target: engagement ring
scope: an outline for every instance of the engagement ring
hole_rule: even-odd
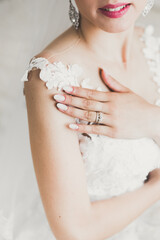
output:
[[[102,113],[100,112],[96,112],[96,116],[95,123],[99,123],[102,119]]]

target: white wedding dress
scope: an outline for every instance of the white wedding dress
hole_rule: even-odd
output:
[[[84,161],[86,172],[88,193],[90,197],[91,201],[95,201],[108,198],[122,194],[128,191],[132,191],[141,186],[146,178],[149,172],[156,168],[160,168],[160,148],[155,141],[149,138],[133,139],[115,139],[104,136],[90,134],[88,137],[80,133],[77,133],[79,138],[79,144],[81,153]],[[61,62],[50,62],[46,59],[33,57],[30,62],[28,68],[21,80],[23,82],[28,80],[28,72],[34,67],[40,69],[40,79],[46,83],[46,88],[51,89],[54,87],[61,91],[62,87],[70,84],[75,86],[79,86],[87,88],[92,88],[92,84],[89,78],[82,78],[83,69],[78,64],[66,65]],[[117,240],[160,240],[160,201],[146,211],[137,219],[129,225],[122,231],[108,239]],[[147,59],[150,70],[153,72],[153,80],[157,85],[157,90],[160,94],[160,38],[153,36],[153,26],[150,25],[145,28],[143,35],[140,40],[145,42],[145,46],[143,50],[144,54]],[[28,240],[33,239],[55,239],[47,223],[42,205],[40,203],[36,211],[38,218],[34,218],[37,223],[35,228],[33,223],[28,226]],[[31,199],[35,203],[40,201],[40,197],[38,193],[36,198],[32,199],[32,197],[27,189]],[[43,226],[43,236],[37,236],[36,231]],[[160,96],[155,103],[158,106],[160,106]],[[74,120],[78,122],[83,122],[82,120],[76,119]],[[97,90],[101,90],[98,86]],[[16,238],[20,240],[24,238]]]

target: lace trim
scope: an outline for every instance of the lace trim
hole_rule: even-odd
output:
[[[62,61],[50,63],[46,58],[41,57],[39,58],[33,57],[30,62],[28,68],[25,73],[21,80],[22,82],[28,81],[28,73],[32,70],[40,69],[41,70],[39,74],[40,79],[44,81],[46,83],[46,87],[49,89],[55,88],[59,91],[61,91],[62,90],[64,86],[69,85],[92,89],[94,88],[90,84],[90,79],[88,78],[83,78],[82,76],[83,70],[78,64],[66,65],[61,62]],[[93,124],[93,122],[89,122],[75,118],[76,123]],[[100,91],[103,90],[99,87],[95,88]],[[85,134],[85,135],[91,139],[91,137],[89,134]],[[23,88],[23,93],[25,96],[24,90]],[[83,132],[82,135],[84,135]]]
[[[143,48],[143,52],[146,58],[150,69],[152,73],[153,71],[153,81],[157,84],[158,88],[157,90],[160,95],[160,37],[157,37],[153,36],[154,31],[154,27],[152,25],[148,25],[145,29],[144,33],[140,39],[142,41],[145,43],[145,47]],[[155,101],[155,105],[160,106],[160,97]]]
[[[39,58],[33,57],[30,62],[28,68],[25,73],[21,79],[22,82],[28,81],[28,73],[32,70],[40,69],[41,70],[39,75],[40,79],[46,82],[46,87],[49,89],[55,88],[59,91],[66,85],[81,86],[85,88],[89,88],[92,89],[92,87],[89,83],[90,79],[88,78],[82,79],[82,68],[77,64],[68,65],[64,65],[61,61],[52,63],[47,60],[46,58],[40,57]]]

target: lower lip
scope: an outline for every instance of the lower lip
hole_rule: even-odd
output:
[[[112,11],[106,11],[103,9],[99,9],[103,15],[104,15],[110,18],[119,18],[123,16],[129,9],[131,5],[125,5],[127,6],[122,9],[118,11],[110,12]]]

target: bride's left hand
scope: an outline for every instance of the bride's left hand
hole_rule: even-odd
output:
[[[110,76],[105,73],[104,70],[101,70],[101,77],[104,82],[109,90],[105,92],[78,87],[70,86],[64,89],[65,93],[63,94],[57,94],[62,97],[55,97],[58,95],[54,95],[54,99],[58,102],[57,107],[60,111],[75,118],[79,118],[88,122],[94,122],[96,117],[96,112],[102,112],[102,121],[98,124],[93,124],[89,125],[85,124],[71,124],[69,125],[71,129],[84,133],[103,135],[114,138],[133,138],[148,137],[152,137],[153,133],[153,128],[155,119],[154,114],[156,106],[151,104],[128,88],[124,86]]]

